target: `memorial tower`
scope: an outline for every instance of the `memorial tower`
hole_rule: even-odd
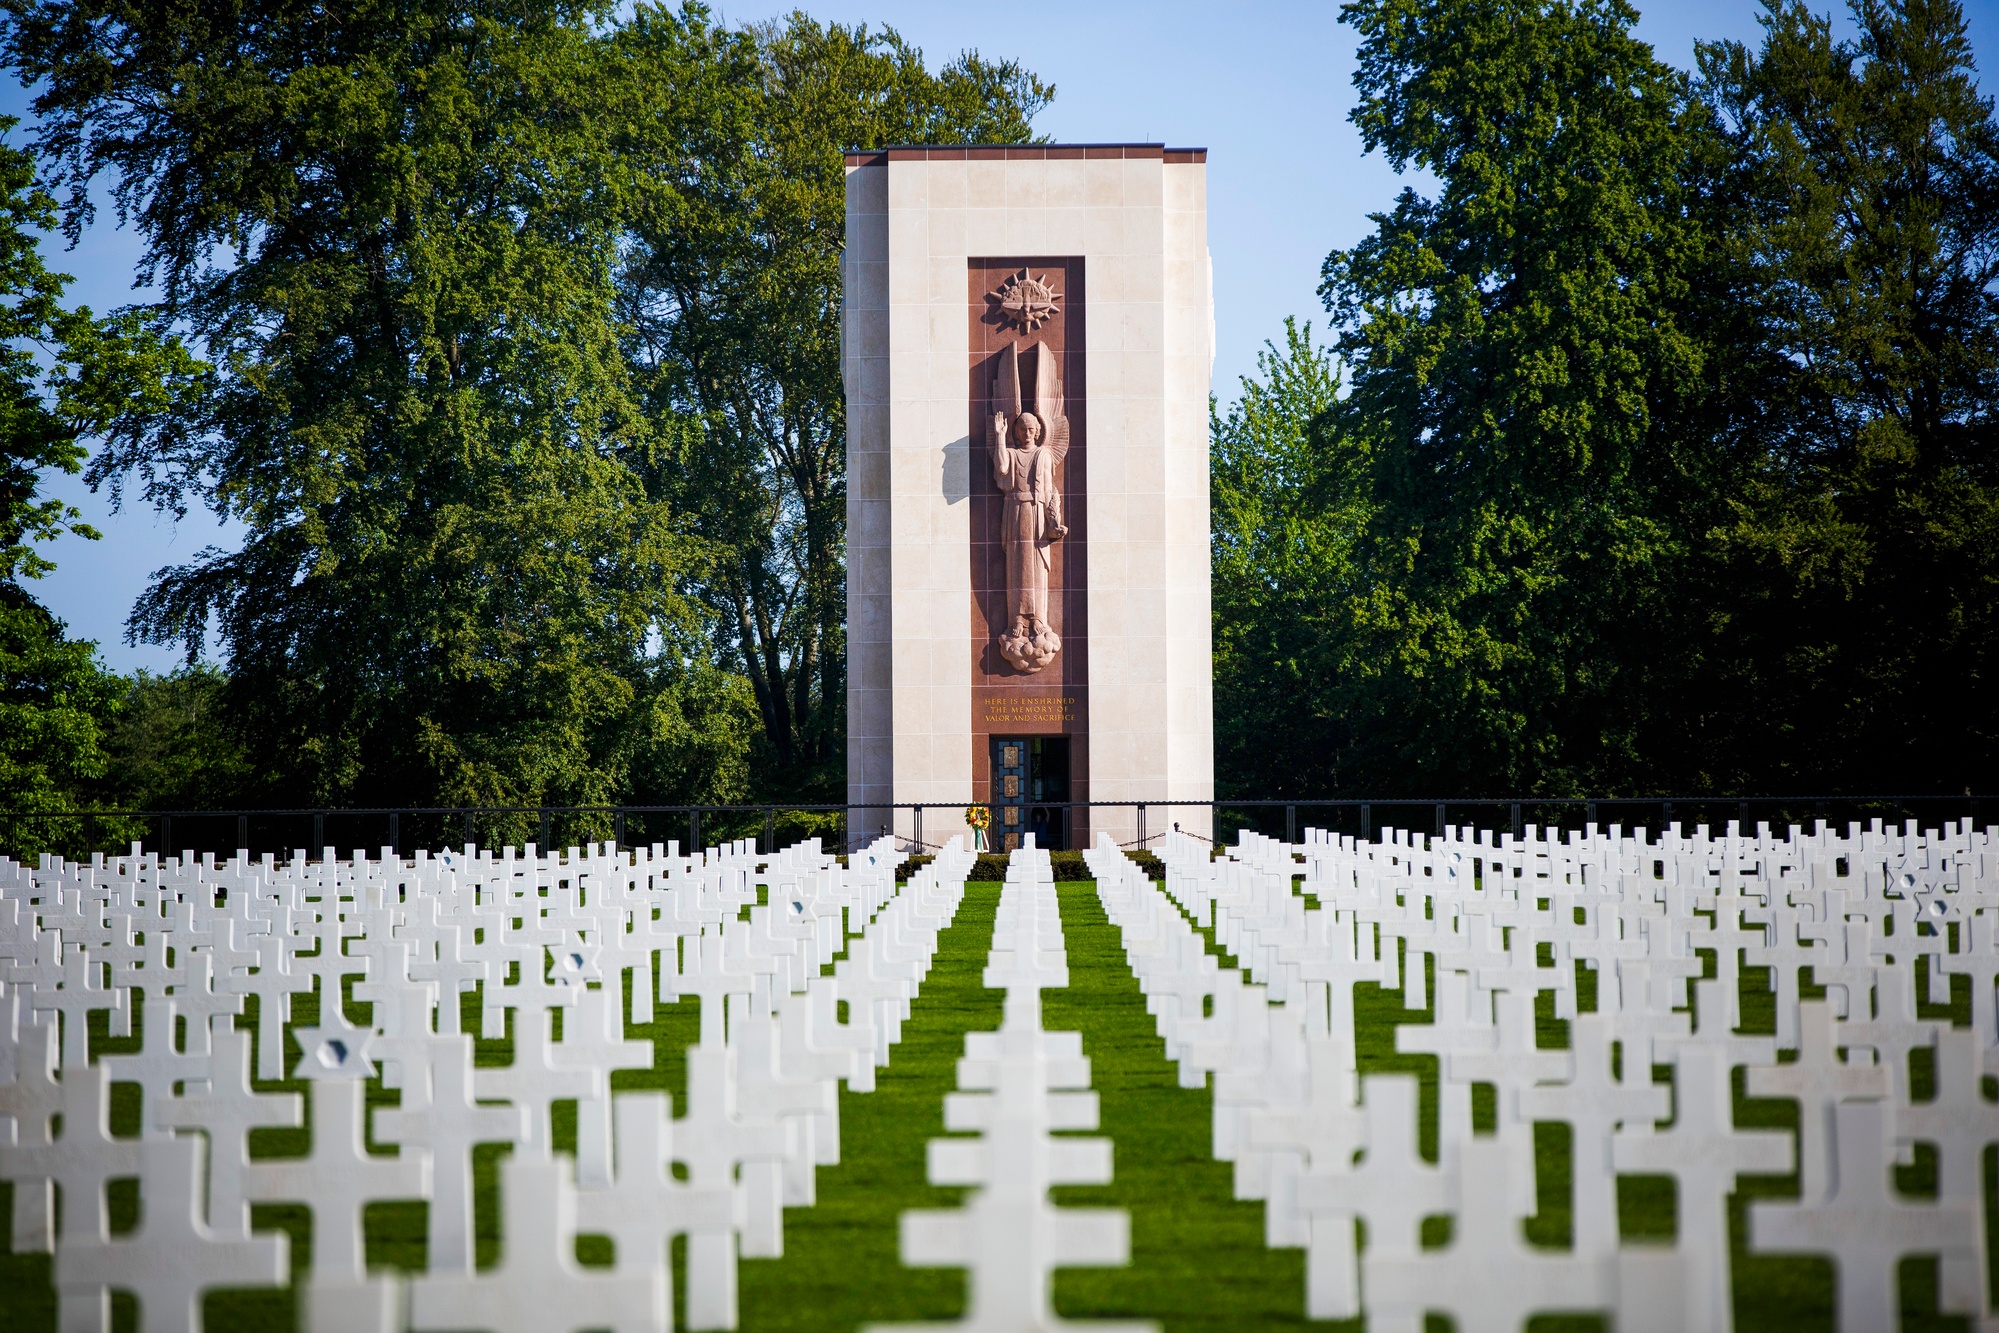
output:
[[[905,147],[848,155],[843,337],[848,449],[848,800],[855,833],[895,832],[937,844],[964,830],[957,808],[975,802],[993,806],[992,847],[1003,851],[1034,830],[1045,846],[1084,846],[1101,829],[1127,843],[1172,827],[1210,834],[1207,808],[1162,804],[1213,798],[1207,405],[1214,343],[1203,150],[1114,144]],[[1073,802],[1157,802],[1152,808],[1075,806]],[[929,804],[920,833],[913,813],[893,806]]]

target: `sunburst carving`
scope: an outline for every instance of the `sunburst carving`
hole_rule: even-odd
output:
[[[1010,276],[988,297],[996,302],[1004,320],[1015,324],[1030,333],[1059,313],[1060,294],[1054,290],[1048,276],[1037,277],[1024,267],[1019,273]]]

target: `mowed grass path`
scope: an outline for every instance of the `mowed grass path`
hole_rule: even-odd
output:
[[[1262,1205],[1232,1199],[1232,1168],[1211,1156],[1211,1093],[1182,1089],[1092,883],[1058,884],[1070,978],[1067,990],[1043,992],[1044,1027],[1082,1032],[1101,1106],[1101,1129],[1114,1142],[1114,1179],[1108,1187],[1063,1187],[1054,1191],[1058,1205],[1123,1207],[1132,1216],[1132,1264],[1124,1269],[1057,1269],[1054,1307],[1063,1318],[1151,1319],[1169,1333],[1303,1326],[1303,1251],[1266,1249]],[[932,1187],[924,1181],[925,1142],[943,1134],[943,1097],[954,1088],[965,1032],[998,1027],[1001,994],[981,985],[1000,885],[973,882],[904,1029],[904,1036],[873,1094],[842,1093],[842,1163],[818,1175],[818,1205],[785,1213],[786,1257],[741,1264],[741,1313],[744,1332],[811,1330],[847,1333],[869,1323],[958,1318],[964,1311],[963,1270],[904,1268],[898,1256],[898,1217],[904,1209],[955,1206],[967,1191]]]
[[[899,1215],[907,1209],[956,1207],[968,1190],[930,1186],[926,1179],[926,1143],[943,1135],[943,1097],[956,1088],[956,1067],[968,1031],[994,1031],[1000,1024],[1002,993],[982,986],[1001,885],[972,882],[951,926],[940,933],[938,952],[887,1068],[878,1070],[875,1092],[840,1092],[841,1163],[818,1170],[816,1206],[785,1211],[783,1259],[741,1261],[739,1273],[741,1328],[748,1333],[849,1333],[866,1323],[956,1319],[965,1311],[965,1281],[962,1269],[905,1269],[898,1254]]]
[[[1132,1263],[1123,1269],[1058,1269],[1054,1306],[1063,1317],[1150,1319],[1171,1333],[1308,1326],[1304,1314],[1304,1251],[1265,1247],[1263,1204],[1233,1199],[1232,1166],[1212,1158],[1211,1092],[1181,1088],[1122,949],[1119,930],[1106,917],[1092,883],[1057,885],[1069,962],[1070,987],[1043,994],[1044,1025],[1051,1030],[1080,1030],[1101,1106],[1100,1132],[1114,1140],[1114,1181],[1103,1187],[1061,1187],[1053,1192],[1059,1205],[1124,1207],[1131,1215]],[[1313,1323],[1314,1328],[1361,1328],[1358,1320],[1344,1325]]]

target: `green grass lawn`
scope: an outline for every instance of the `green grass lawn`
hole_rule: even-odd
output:
[[[1064,1318],[1152,1319],[1171,1332],[1303,1326],[1303,1250],[1264,1247],[1262,1205],[1232,1199],[1230,1166],[1210,1157],[1210,1093],[1181,1088],[1091,883],[1058,884],[1072,984],[1042,997],[1046,1028],[1081,1031],[1102,1109],[1100,1133],[1114,1141],[1115,1178],[1108,1186],[1059,1188],[1059,1205],[1122,1207],[1131,1217],[1132,1263],[1124,1269],[1058,1269],[1054,1305]],[[965,1283],[959,1270],[903,1268],[897,1254],[898,1216],[907,1209],[953,1207],[966,1192],[926,1184],[925,1143],[943,1134],[942,1109],[967,1032],[998,1027],[1001,996],[980,984],[1001,885],[973,881],[953,924],[941,934],[937,958],[875,1093],[841,1093],[842,1162],[818,1172],[818,1205],[785,1213],[785,1257],[741,1263],[741,1326],[750,1333],[846,1333],[868,1323],[952,1319],[963,1312]],[[1738,1329],[1832,1331],[1833,1274],[1826,1260],[1746,1254],[1744,1201],[1750,1197],[1796,1197],[1795,1179],[1747,1178],[1731,1210]],[[1421,1150],[1435,1157],[1437,1061],[1395,1054],[1395,1027],[1431,1021],[1429,1012],[1403,1009],[1400,992],[1362,984],[1355,991],[1360,1070],[1414,1072],[1423,1087]],[[655,1042],[654,1068],[616,1074],[616,1089],[655,1088],[684,1096],[686,1046],[698,1035],[698,1003],[657,1006],[653,1022],[627,1031]],[[56,1326],[48,1257],[0,1252],[0,1333],[48,1333]],[[1523,1225],[1529,1242],[1562,1246],[1569,1241],[1569,1138],[1565,1125],[1544,1125],[1535,1134],[1540,1207]],[[391,1202],[369,1210],[369,1259],[373,1265],[422,1271],[425,1205]],[[209,1328],[230,1333],[280,1333],[295,1327],[291,1291],[214,1292],[207,1303]],[[1626,1240],[1672,1236],[1674,1205],[1670,1179],[1626,1177],[1619,1182],[1620,1228]],[[1905,1329],[1967,1329],[1969,1321],[1935,1314],[1935,1264],[1911,1259],[1900,1270]],[[480,1265],[489,1267],[499,1256],[497,1163],[505,1148],[485,1146],[476,1154]],[[310,1218],[302,1207],[256,1208],[253,1224],[292,1234],[294,1274],[310,1261]],[[1792,1103],[1745,1099],[1737,1076],[1737,1120],[1745,1126],[1795,1126]],[[305,1150],[303,1131],[260,1131],[252,1154],[277,1157]],[[510,1038],[476,1043],[476,1061],[485,1068],[511,1063]],[[130,1039],[111,1040],[94,1015],[93,1052],[138,1049],[143,1012]],[[1547,1318],[1531,1322],[1534,1333],[1606,1327],[1603,1319]],[[136,1097],[114,1096],[114,1132],[137,1133]],[[1917,1196],[1936,1190],[1921,1161],[1898,1174],[1902,1188]],[[136,1190],[113,1189],[113,1226],[136,1220]],[[1565,1046],[1568,1028],[1546,1011],[1538,1032],[1542,1046]],[[1999,1198],[1999,1153],[1984,1161],[1988,1211]],[[573,1145],[573,1108],[556,1108],[556,1146]],[[1748,981],[1751,1027],[1765,1023],[1769,998]],[[119,1333],[139,1328],[134,1301],[113,1303]],[[1490,1124],[1495,1103],[1488,1088],[1474,1098],[1475,1128]],[[577,1254],[586,1264],[605,1258],[601,1245],[585,1236]],[[0,1237],[9,1224],[11,1187],[0,1183]],[[307,997],[294,1008],[300,1024],[316,1022],[316,1002]],[[466,1030],[477,1031],[477,996],[467,996]],[[676,1296],[684,1288],[684,1255],[675,1246]],[[1425,1235],[1443,1244],[1449,1224],[1440,1217]],[[367,1007],[349,1002],[351,1017],[365,1022]],[[256,1085],[261,1091],[298,1090],[288,1083]],[[396,1100],[376,1083],[371,1101]]]
[[[1101,1131],[1114,1141],[1114,1178],[1108,1187],[1060,1187],[1053,1192],[1058,1204],[1122,1207],[1131,1215],[1132,1261],[1128,1268],[1057,1270],[1055,1306],[1064,1317],[1151,1318],[1173,1333],[1304,1326],[1304,1250],[1265,1247],[1263,1204],[1232,1199],[1232,1166],[1211,1157],[1211,1093],[1181,1088],[1122,950],[1119,931],[1106,917],[1092,884],[1058,884],[1071,986],[1043,995],[1044,1026],[1052,1030],[1081,1030],[1101,1108]]]
[[[1060,1205],[1120,1207],[1132,1214],[1133,1262],[1127,1269],[1058,1269],[1054,1306],[1066,1318],[1152,1318],[1169,1330],[1215,1330],[1302,1325],[1303,1251],[1264,1248],[1262,1206],[1231,1200],[1231,1167],[1210,1157],[1210,1094],[1180,1089],[1118,941],[1089,884],[1058,885],[1072,984],[1043,994],[1045,1028],[1082,1031],[1102,1109],[1101,1130],[1114,1140],[1115,1179],[1109,1187],[1065,1187],[1054,1191]],[[924,1184],[924,1143],[942,1134],[943,1095],[952,1090],[965,1032],[998,1027],[1001,995],[980,985],[1000,885],[974,882],[940,952],[891,1064],[873,1094],[842,1093],[843,1163],[819,1173],[819,1205],[786,1213],[786,1258],[742,1264],[742,1309],[744,1330],[852,1330],[866,1323],[954,1318],[963,1312],[964,1284],[961,1271],[903,1268],[897,1256],[897,1218],[904,1209],[952,1206],[965,1192]]]
[[[903,1268],[898,1256],[898,1217],[906,1209],[953,1207],[967,1191],[929,1186],[925,1177],[925,1143],[943,1134],[943,1098],[956,1087],[956,1067],[967,1031],[991,1031],[1000,1024],[1002,995],[981,985],[1001,885],[971,882],[953,924],[940,934],[938,952],[887,1068],[877,1072],[876,1091],[863,1094],[841,1090],[841,1163],[818,1171],[816,1206],[785,1213],[785,1257],[741,1262],[740,1308],[744,1330],[850,1331],[869,1321],[948,1320],[963,1314],[966,1284],[961,1270]]]

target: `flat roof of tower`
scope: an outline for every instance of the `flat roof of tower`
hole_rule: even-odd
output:
[[[1094,143],[1082,144],[920,145],[894,145],[878,150],[849,150],[844,157],[848,166],[877,165],[893,161],[964,161],[1161,159],[1169,163],[1206,163],[1206,147],[1169,147],[1161,143]]]

